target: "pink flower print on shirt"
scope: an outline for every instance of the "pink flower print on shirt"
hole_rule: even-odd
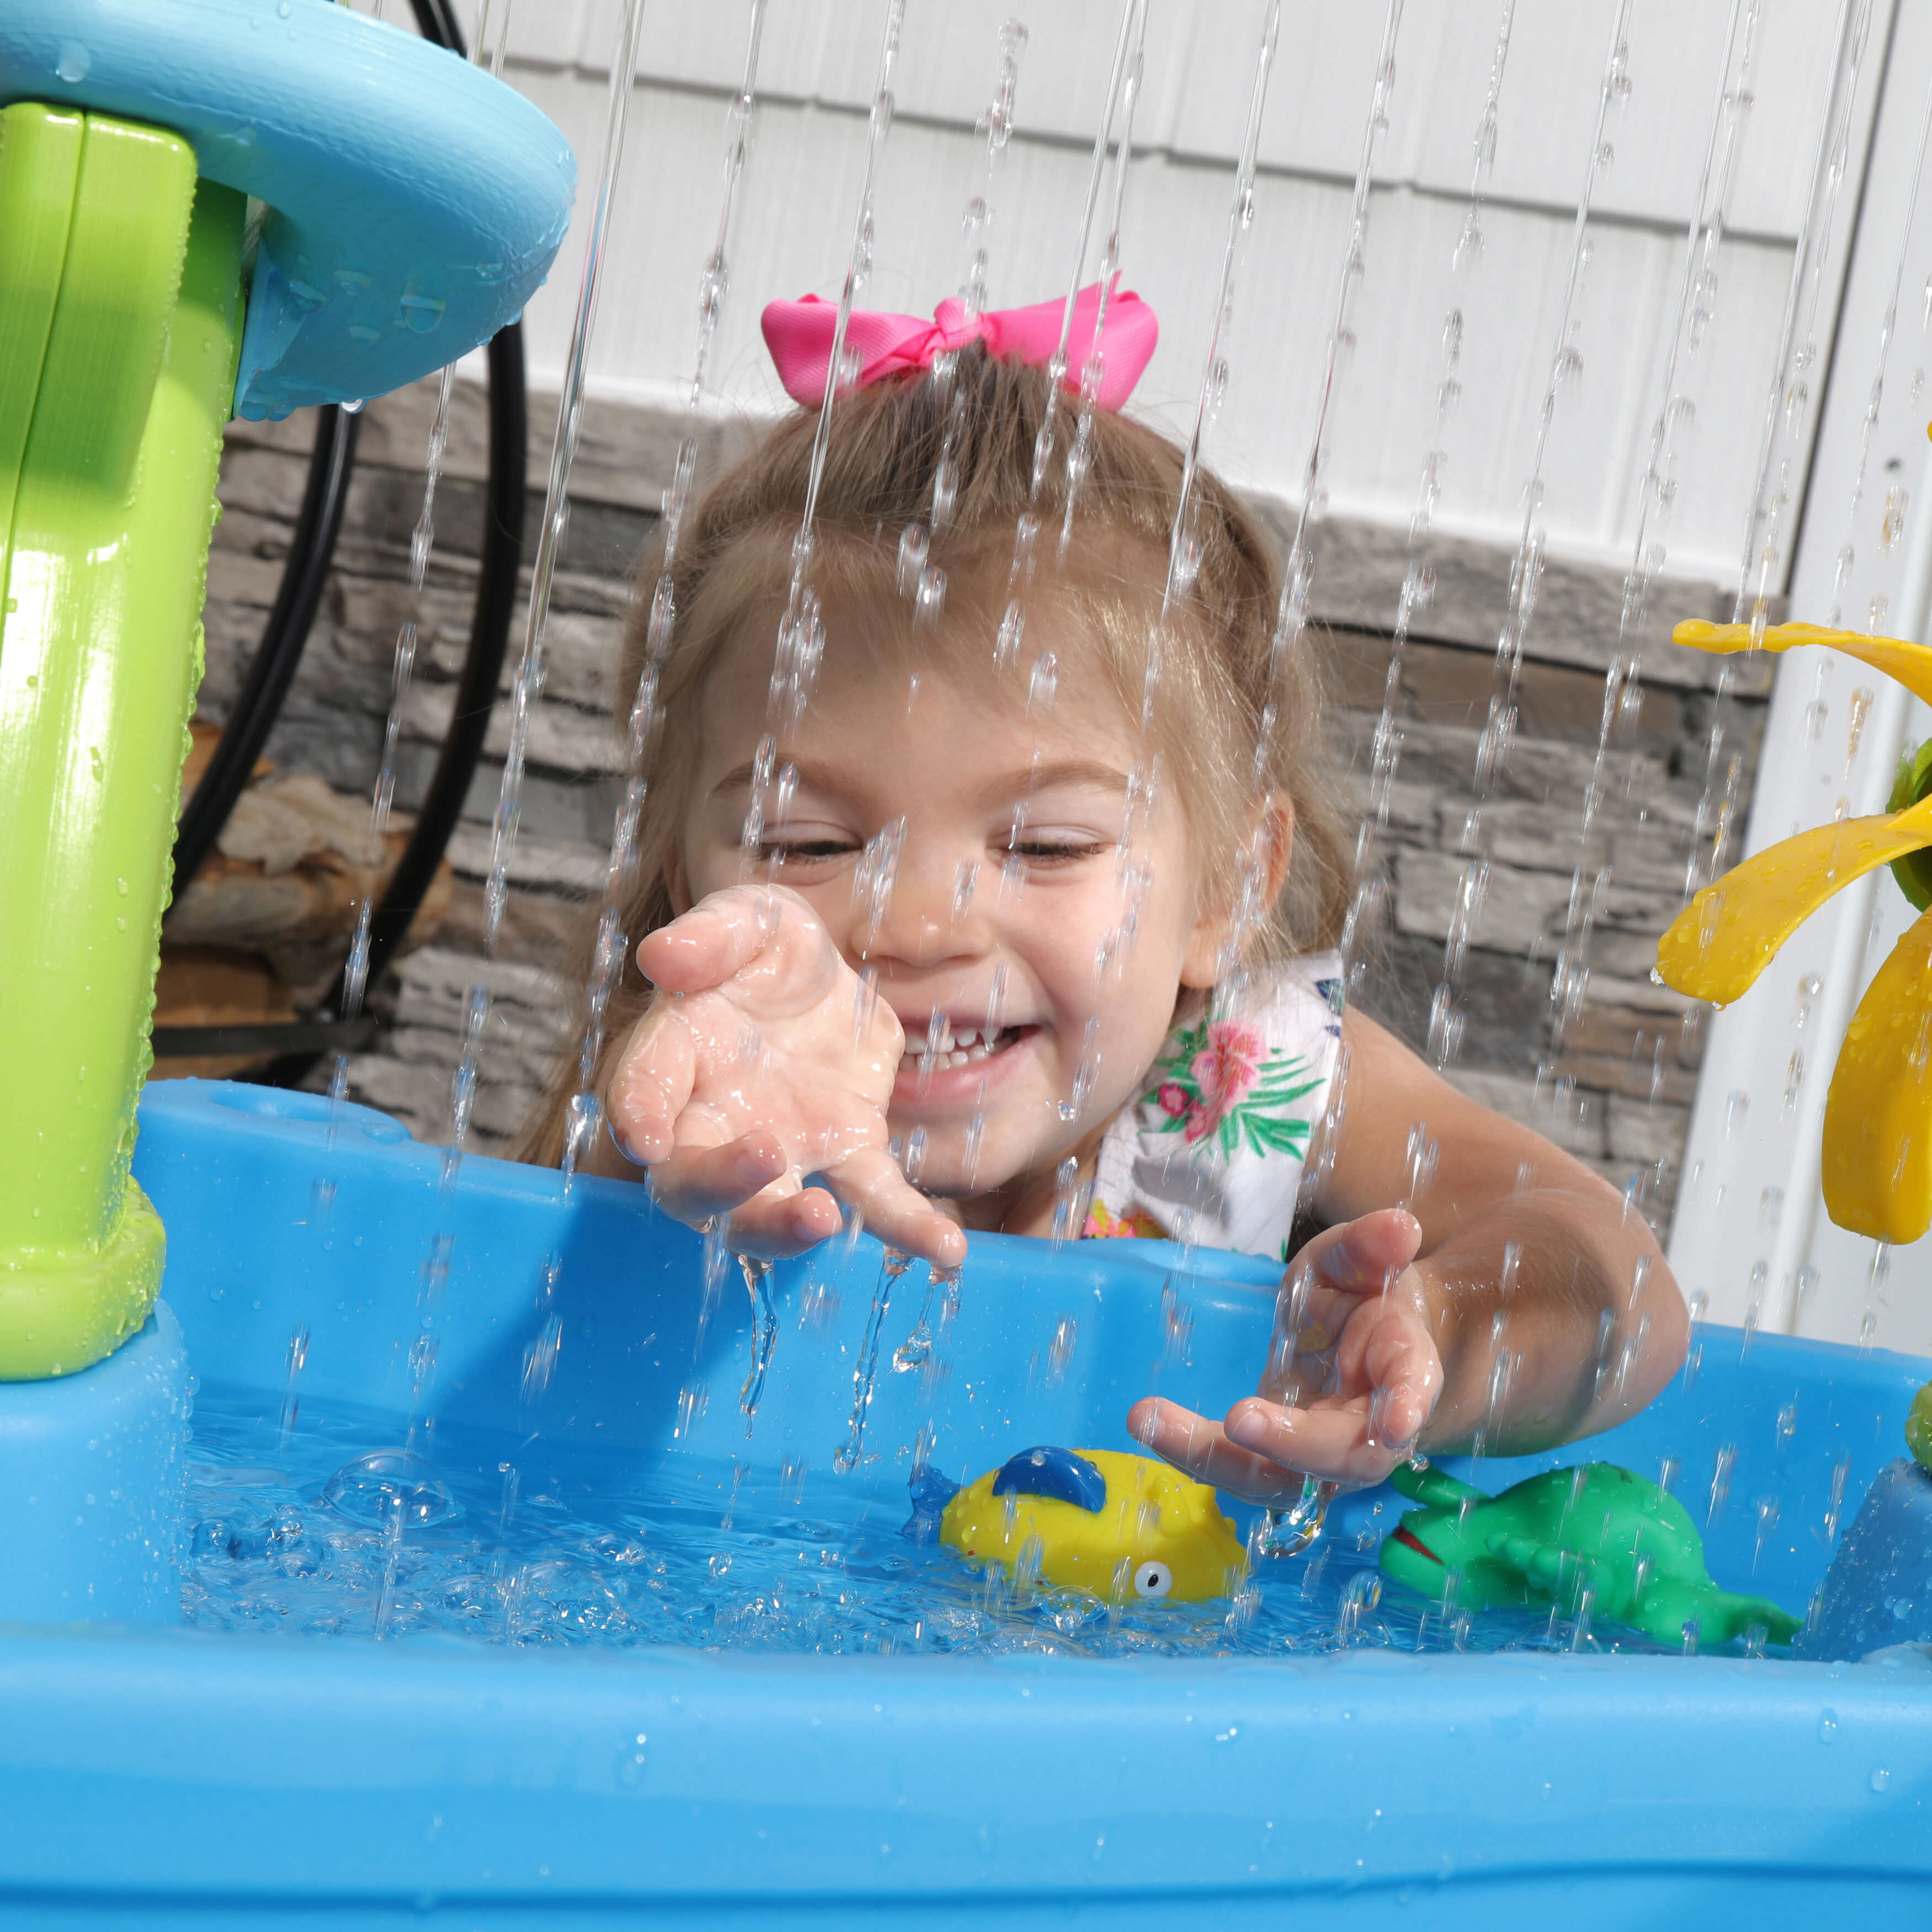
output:
[[[1267,1048],[1258,1030],[1238,1022],[1210,1022],[1207,1028],[1208,1045],[1194,1054],[1189,1068],[1199,1100],[1188,1108],[1185,1138],[1192,1143],[1212,1131],[1254,1084]]]
[[[1212,1148],[1226,1160],[1242,1148],[1256,1154],[1284,1154],[1301,1158],[1306,1151],[1312,1121],[1295,1103],[1308,1100],[1322,1084],[1318,1070],[1300,1055],[1270,1048],[1260,1029],[1242,1021],[1203,1022],[1172,1037],[1170,1051],[1156,1066],[1156,1082],[1144,1093],[1143,1103],[1159,1108],[1160,1118],[1152,1124],[1162,1132],[1178,1132],[1198,1156]]]

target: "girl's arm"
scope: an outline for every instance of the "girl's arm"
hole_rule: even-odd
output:
[[[1406,1286],[1425,1315],[1443,1368],[1443,1388],[1418,1440],[1426,1450],[1463,1450],[1481,1429],[1491,1451],[1519,1454],[1606,1429],[1648,1403],[1682,1364],[1688,1334],[1686,1306],[1647,1222],[1611,1184],[1543,1137],[1463,1097],[1381,1026],[1353,1012],[1344,1022],[1350,1060],[1344,1118],[1333,1168],[1316,1198],[1322,1218],[1339,1224],[1402,1202],[1420,1223],[1420,1243]],[[1409,1136],[1419,1124],[1434,1146],[1434,1174],[1409,1200]],[[1490,1413],[1498,1349],[1510,1352],[1500,1400]]]
[[[1294,1258],[1282,1296],[1282,1322],[1258,1396],[1237,1403],[1217,1424],[1162,1401],[1137,1404],[1129,1425],[1139,1438],[1200,1478],[1262,1502],[1292,1500],[1305,1473],[1351,1484],[1377,1482],[1412,1448],[1444,1454],[1469,1448],[1479,1432],[1491,1453],[1522,1453],[1607,1428],[1651,1400],[1682,1362],[1688,1326],[1684,1303],[1647,1225],[1610,1184],[1543,1138],[1463,1098],[1380,1026],[1353,1012],[1343,1022],[1349,1066],[1334,1162],[1316,1198],[1318,1213],[1334,1224]],[[1418,1126],[1426,1138],[1422,1184],[1412,1195],[1411,1146]]]

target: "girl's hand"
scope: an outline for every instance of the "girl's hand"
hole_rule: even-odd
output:
[[[902,1029],[887,1004],[865,998],[862,986],[803,898],[784,888],[739,886],[716,892],[640,943],[638,962],[661,996],[634,1030],[608,1084],[607,1116],[620,1150],[650,1169],[656,1198],[670,1214],[694,1226],[728,1213],[734,1251],[766,1258],[797,1254],[840,1229],[842,1203],[861,1209],[867,1226],[886,1243],[942,1266],[957,1265],[966,1250],[962,1231],[908,1183],[887,1150],[886,1112],[904,1047]],[[803,1186],[806,1174],[822,1174],[831,1190]]]
[[[1299,1498],[1306,1476],[1352,1488],[1376,1484],[1407,1456],[1442,1394],[1444,1372],[1419,1273],[1412,1265],[1422,1238],[1420,1224],[1405,1210],[1383,1210],[1324,1232],[1306,1244],[1291,1264],[1279,1307],[1277,1330],[1259,1395],[1238,1402],[1218,1424],[1165,1400],[1143,1400],[1129,1413],[1128,1429],[1138,1440],[1198,1480],[1258,1504],[1284,1506]],[[1298,1336],[1283,1331],[1297,1298],[1293,1285],[1308,1270],[1306,1304]]]

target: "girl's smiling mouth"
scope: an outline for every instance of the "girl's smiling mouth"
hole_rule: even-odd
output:
[[[981,1081],[996,1070],[995,1063],[1010,1058],[1013,1049],[1042,1030],[1037,1024],[994,1027],[982,1022],[958,1024],[946,1022],[937,1041],[932,1038],[928,1026],[916,1030],[911,1024],[902,1022],[908,1037],[895,1082],[895,1100],[935,1100],[941,1102],[978,1094]]]

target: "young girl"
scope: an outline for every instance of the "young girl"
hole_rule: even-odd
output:
[[[1330,789],[1316,676],[1305,646],[1270,663],[1280,580],[1268,542],[1232,494],[1204,470],[1193,478],[1192,580],[1161,618],[1184,455],[1156,431],[1101,409],[1062,547],[1073,399],[1062,398],[1031,572],[1014,560],[1050,379],[977,343],[960,351],[950,388],[916,368],[867,380],[833,409],[808,573],[824,628],[794,641],[810,696],[799,710],[774,672],[818,411],[786,420],[702,500],[675,554],[673,634],[650,664],[646,610],[632,623],[618,698],[622,718],[649,670],[662,718],[623,930],[640,942],[613,998],[598,1084],[610,1131],[586,1166],[651,1184],[661,1206],[692,1225],[728,1216],[729,1245],[748,1256],[792,1256],[830,1236],[854,1210],[881,1239],[943,1267],[962,1262],[971,1230],[1047,1236],[1084,1189],[1084,1235],[1162,1235],[1288,1258],[1293,1347],[1276,1346],[1260,1390],[1216,1423],[1149,1400],[1127,1418],[1136,1438],[1197,1477],[1260,1503],[1292,1502],[1307,1475],[1353,1485],[1376,1482],[1412,1448],[1526,1450],[1607,1427],[1654,1396],[1682,1358],[1686,1312],[1647,1227],[1610,1185],[1552,1144],[1465,1099],[1341,996],[1337,946],[1349,890],[1348,848]],[[950,423],[953,493],[922,602],[902,573],[902,532],[928,524]],[[528,1143],[532,1158],[558,1159],[574,1057]]]

